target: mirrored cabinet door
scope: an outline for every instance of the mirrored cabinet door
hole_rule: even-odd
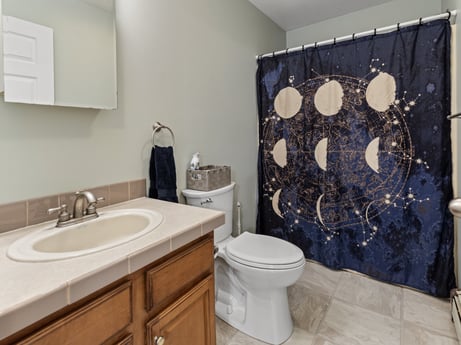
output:
[[[2,32],[2,0],[0,0],[0,94],[3,93],[4,90],[3,81],[3,40],[1,32]]]
[[[0,59],[3,64],[0,75],[1,84],[4,89],[4,100],[8,102],[53,105],[101,109],[115,109],[117,105],[115,5],[113,0],[0,0],[3,19],[2,30],[3,50]],[[51,78],[44,78],[43,58],[34,71],[28,70],[30,60],[28,56],[41,57],[45,55],[30,48],[35,47],[43,52],[44,44],[28,44],[24,38],[34,38],[34,42],[43,42],[42,27],[52,32],[51,53],[46,55],[51,57]],[[22,35],[21,31],[24,23],[33,31]],[[21,70],[21,62],[27,61],[26,71]],[[20,23],[21,27],[10,25],[10,23]],[[47,89],[43,90],[39,85],[46,85]],[[19,40],[12,43],[15,37]],[[49,69],[45,69],[48,77]],[[41,96],[45,94],[45,99]]]

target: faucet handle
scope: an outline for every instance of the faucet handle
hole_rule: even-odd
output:
[[[58,217],[58,223],[63,222],[70,220],[70,215],[67,210],[67,205],[65,204],[63,204],[55,208],[51,208],[47,211],[49,215],[50,215],[56,212],[59,212]]]
[[[105,197],[97,197],[94,202],[89,203],[87,209],[86,208],[86,213],[87,215],[91,214],[95,214],[96,212],[96,204],[101,201],[104,201],[105,199]]]

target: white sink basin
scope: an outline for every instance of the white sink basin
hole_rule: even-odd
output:
[[[140,237],[154,230],[163,221],[163,216],[157,212],[140,209],[126,209],[101,212],[98,218],[60,228],[56,228],[54,223],[43,227],[17,240],[8,249],[7,254],[12,260],[31,262],[53,261],[86,255],[117,246]]]

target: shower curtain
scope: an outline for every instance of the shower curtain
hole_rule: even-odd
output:
[[[450,111],[450,24],[446,19],[397,29],[393,32],[354,39],[348,41],[260,59],[257,74],[259,123],[259,155],[258,159],[259,193],[257,232],[286,239],[302,249],[306,257],[335,269],[345,268],[355,270],[384,281],[406,285],[434,295],[446,297],[455,285],[453,261],[453,220],[447,206],[452,197],[450,123],[446,118]]]

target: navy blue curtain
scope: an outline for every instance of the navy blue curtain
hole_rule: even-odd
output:
[[[384,281],[407,285],[434,295],[446,297],[455,285],[453,262],[453,220],[447,206],[452,197],[450,123],[446,118],[450,111],[450,25],[446,19],[399,29],[392,32],[260,59],[257,74],[259,118],[259,196],[257,232],[289,240],[301,248],[306,256],[331,268],[346,268],[358,271]]]

